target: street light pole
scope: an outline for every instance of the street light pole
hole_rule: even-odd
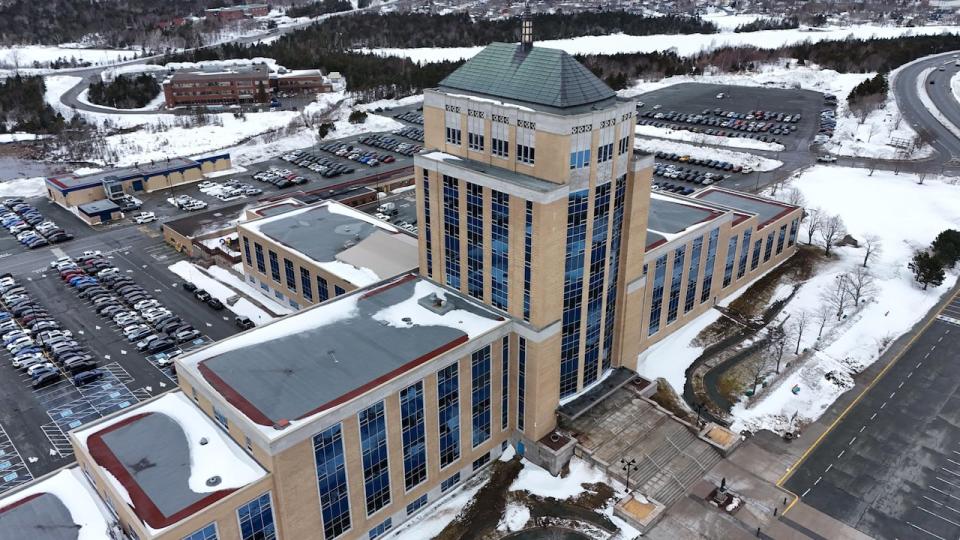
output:
[[[636,459],[631,458],[629,461],[623,458],[622,457],[620,461],[622,470],[625,472],[626,482],[626,490],[628,494],[630,491],[630,477],[631,473],[639,470],[639,468],[636,464]]]

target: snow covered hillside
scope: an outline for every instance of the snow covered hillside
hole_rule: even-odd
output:
[[[847,27],[837,27],[812,30],[806,29],[770,30],[744,33],[683,34],[636,36],[621,34],[582,37],[538,42],[538,46],[561,49],[571,54],[607,54],[648,52],[674,50],[680,55],[689,56],[704,51],[730,46],[756,46],[771,49],[798,43],[873,37],[884,38],[914,35],[926,35],[948,33],[960,33],[960,27],[951,26],[900,27],[894,26],[856,25]],[[419,64],[444,61],[453,61],[470,58],[479,52],[483,47],[451,47],[447,48],[386,48],[361,50],[385,56],[407,57]]]

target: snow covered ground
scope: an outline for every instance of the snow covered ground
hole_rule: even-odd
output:
[[[48,137],[45,135],[40,135],[28,133],[18,132],[16,133],[6,133],[0,134],[0,144],[3,144],[26,141],[33,141]]]
[[[730,14],[724,11],[717,11],[703,15],[701,18],[716,25],[721,32],[731,32],[741,25],[753,22],[760,19],[767,19],[769,16],[758,14]]]
[[[621,484],[579,458],[572,457],[569,472],[565,477],[553,477],[545,470],[525,459],[521,460],[523,467],[518,476],[508,488],[510,492],[526,491],[540,497],[551,497],[561,500],[576,498],[586,491],[582,484],[604,483],[613,487],[619,497],[624,491]],[[463,509],[469,505],[473,498],[486,482],[482,476],[489,473],[484,471],[426,509],[384,537],[389,540],[422,540],[436,537],[449,524],[454,521]],[[509,501],[497,529],[502,532],[512,532],[523,529],[530,519],[530,510],[521,502]],[[636,538],[640,532],[613,515],[613,501],[601,510],[621,531],[615,538]],[[610,534],[589,528],[581,531],[591,537],[608,538]],[[514,458],[515,452],[511,445],[500,457],[499,461],[508,461]]]
[[[703,330],[720,318],[721,314],[718,310],[711,309],[688,323],[683,328],[658,342],[644,351],[638,356],[636,372],[649,380],[664,378],[678,394],[682,393],[686,379],[685,370],[702,354],[704,347],[693,343],[694,338]]]
[[[947,228],[960,228],[960,188],[945,182],[946,178],[928,179],[919,186],[912,175],[877,170],[871,177],[865,169],[816,166],[800,173],[792,184],[804,194],[807,208],[821,207],[827,214],[842,216],[849,234],[861,241],[869,234],[879,236],[883,251],[869,266],[875,280],[875,291],[858,311],[848,311],[846,320],[828,324],[821,339],[817,342],[817,323],[811,323],[803,333],[800,350],[816,346],[820,349],[803,365],[789,371],[752,402],[742,402],[733,407],[734,431],[765,429],[783,431],[790,428],[793,414],[802,423],[813,421],[840,395],[852,385],[851,377],[875,361],[888,344],[920,320],[957,279],[957,272],[949,272],[942,286],[923,291],[915,282],[907,264],[914,250],[926,247],[938,233]],[[802,285],[781,316],[796,320],[801,312],[812,313],[824,304],[820,292],[835,286],[838,274],[852,270],[863,261],[864,249],[837,247],[835,258],[818,269],[816,275]],[[847,384],[836,384],[825,379],[828,372]],[[806,240],[805,223],[798,238]],[[792,348],[785,359],[793,359]],[[791,392],[796,385],[798,394]]]
[[[260,289],[255,287],[224,268],[215,265],[207,268],[207,273],[220,282],[242,292],[275,313],[282,315],[286,315],[294,312],[293,308],[278,302],[272,297],[268,296]]]
[[[606,54],[648,52],[674,50],[681,56],[691,56],[701,52],[729,46],[754,46],[770,49],[801,43],[853,38],[886,38],[913,35],[926,35],[948,33],[960,33],[960,27],[950,26],[900,27],[894,26],[854,25],[812,30],[807,28],[739,33],[732,32],[713,34],[682,34],[635,36],[620,33],[600,36],[585,36],[567,39],[539,41],[538,46],[561,49],[571,54]],[[453,61],[470,58],[479,52],[483,47],[451,47],[447,48],[386,48],[361,50],[385,56],[407,57],[420,64],[444,61]]]
[[[227,302],[228,298],[239,295],[234,290],[208,275],[204,270],[188,261],[180,261],[167,267],[170,271],[184,280],[192,282],[200,289],[205,290],[224,304],[226,308],[239,316],[247,316],[258,326],[271,322],[275,318],[242,296],[237,302],[231,305]]]
[[[79,62],[89,62],[95,65],[101,65],[115,63],[119,61],[132,59],[136,57],[137,51],[125,50],[86,48],[78,48],[67,46],[29,45],[20,45],[12,47],[0,47],[0,67],[11,69],[17,67],[30,69],[36,66],[47,67],[51,62],[75,60]]]
[[[682,141],[691,142],[701,145],[727,146],[737,148],[773,151],[777,152],[785,149],[781,143],[770,143],[752,139],[717,136],[694,132],[684,129],[663,128],[650,125],[637,125],[634,131],[637,135]]]
[[[758,171],[768,171],[776,169],[784,164],[780,161],[761,157],[748,153],[700,146],[678,142],[636,137],[634,145],[636,149],[652,153],[660,151],[686,155],[696,158],[718,159],[742,166],[749,166]]]
[[[0,181],[0,197],[36,197],[46,195],[45,177],[37,177],[35,178],[13,179],[4,181]]]

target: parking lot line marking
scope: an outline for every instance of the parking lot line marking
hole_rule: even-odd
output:
[[[887,402],[885,401],[881,404],[880,408],[881,410],[886,407]]]
[[[895,396],[896,392],[892,392],[889,396],[889,398],[887,399],[891,399]]]
[[[807,488],[809,489],[805,490],[801,496],[801,498],[805,497],[809,492],[811,489],[812,488]]]
[[[819,484],[819,483],[822,479],[822,476],[819,476],[816,481],[815,481],[813,485],[815,486]]]
[[[841,451],[837,456],[838,459],[843,457],[842,456],[844,455],[845,451],[846,450],[841,450]]]
[[[946,495],[951,498],[955,499],[960,500],[960,497],[957,497],[949,493],[939,489],[933,486],[927,486],[931,489],[939,493]]]
[[[960,527],[960,523],[958,523],[935,513],[922,507],[917,506],[918,509],[927,513],[942,520],[952,524],[956,526]]]
[[[946,458],[947,460],[948,461],[956,465],[960,465],[960,462],[955,461],[948,458]]]
[[[903,384],[905,383],[901,381],[898,386],[898,389],[902,388]]]
[[[832,469],[833,465],[832,463],[831,463],[824,472],[828,472]]]
[[[929,357],[930,353],[928,352],[924,355],[924,359],[927,359]]]
[[[942,540],[947,540],[947,539],[929,531],[918,526],[910,522],[905,522],[912,527],[921,531],[935,538]]]
[[[870,418],[870,420],[876,419],[875,418],[877,415],[876,411]]]
[[[915,367],[919,369],[922,364],[922,362],[918,362]]]
[[[863,427],[862,425],[859,431],[859,433],[862,433],[865,429],[866,426],[864,425]]]
[[[848,442],[848,446],[852,445],[855,441],[858,438],[855,436]]]
[[[960,477],[960,473],[944,468],[946,467],[941,467],[941,471],[942,470],[951,474],[955,476]]]

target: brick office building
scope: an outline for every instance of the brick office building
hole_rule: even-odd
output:
[[[318,69],[310,70],[287,70],[281,67],[274,73],[266,63],[242,66],[218,67],[211,66],[177,71],[163,82],[164,97],[167,109],[182,106],[224,105],[266,103],[277,93],[282,95],[331,92],[334,86]]]
[[[205,14],[206,18],[222,22],[228,22],[265,16],[269,14],[270,8],[269,4],[245,4],[243,5],[231,6],[219,8],[213,8],[205,10]]]

